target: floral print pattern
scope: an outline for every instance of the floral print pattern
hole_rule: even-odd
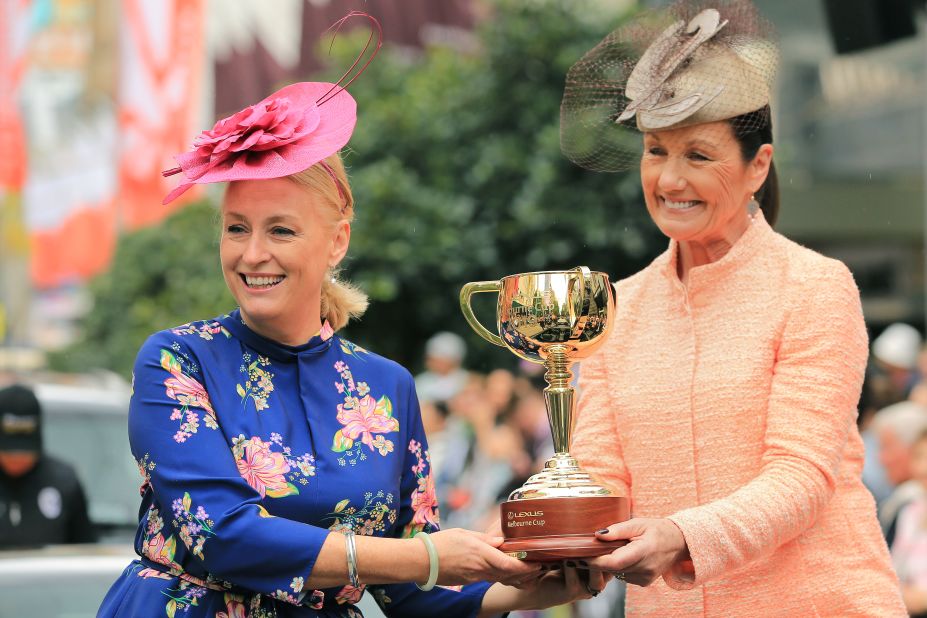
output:
[[[166,606],[166,613],[169,618],[174,618],[177,610],[179,609],[185,612],[189,606],[197,606],[199,599],[207,594],[208,589],[192,584],[186,581],[181,581],[177,588],[169,588],[161,592],[170,599]]]
[[[151,472],[155,469],[156,465],[155,462],[151,461],[149,453],[145,453],[144,456],[136,461],[140,474],[144,478],[139,490],[140,495],[144,495],[145,491],[149,487],[151,480]]]
[[[192,501],[189,493],[185,492],[183,497],[175,499],[172,503],[174,518],[172,522],[174,527],[179,529],[180,538],[187,548],[191,550],[193,554],[203,558],[203,548],[207,538],[214,535],[213,529],[214,523],[202,505],[198,506],[195,511],[191,511]]]
[[[274,390],[273,375],[268,369],[270,362],[268,358],[260,355],[253,361],[250,353],[245,353],[242,358],[243,362],[238,371],[246,375],[245,384],[236,384],[236,390],[244,406],[249,398],[253,401],[257,412],[268,409],[268,398]]]
[[[350,530],[359,535],[371,536],[378,532],[383,533],[390,526],[396,522],[397,516],[396,508],[390,508],[394,501],[393,494],[380,490],[375,494],[371,492],[365,492],[365,504],[359,508],[350,505],[350,499],[345,499],[339,502],[328,516],[336,521],[328,528],[333,531],[341,531]],[[353,604],[358,602],[362,596],[365,589],[365,585],[356,588],[350,585],[345,586],[336,594],[336,601],[340,604],[348,603]]]
[[[337,406],[337,420],[343,427],[335,433],[332,447],[333,451],[346,454],[338,460],[341,466],[346,459],[354,466],[358,460],[365,460],[366,456],[361,449],[361,444],[367,445],[371,451],[386,457],[393,449],[393,442],[381,434],[399,432],[399,422],[393,415],[393,403],[386,394],[375,400],[370,394],[370,386],[365,382],[356,382],[348,365],[342,361],[338,361],[333,366],[339,374],[340,380],[334,383],[336,390],[343,395],[343,402]]]
[[[226,606],[226,610],[217,612],[215,618],[248,618],[247,613],[247,609],[242,598],[237,595],[234,595],[226,593],[224,599]]]
[[[158,509],[152,506],[147,513],[147,520],[142,547],[142,554],[150,560],[159,564],[172,568],[180,569],[182,567],[175,561],[176,545],[176,539],[170,535],[166,537],[162,534],[164,522]]]
[[[362,361],[365,360],[361,355],[370,353],[366,349],[351,342],[341,338],[340,343],[341,350],[347,355]]]
[[[172,375],[164,381],[167,396],[181,404],[181,408],[174,408],[170,417],[172,421],[181,421],[180,425],[173,439],[180,444],[197,433],[199,426],[199,414],[190,408],[201,408],[206,414],[204,422],[209,429],[218,429],[218,424],[208,394],[203,386],[196,380],[184,373],[181,365],[174,353],[166,349],[161,349],[160,360],[161,366]]]
[[[416,457],[416,463],[411,469],[417,479],[417,488],[412,492],[411,503],[414,514],[412,520],[404,527],[403,536],[410,537],[421,530],[437,530],[439,526],[438,505],[433,477],[430,468],[430,456],[427,450],[423,450],[421,443],[413,439],[409,442],[408,451]],[[428,470],[426,475],[426,466]]]
[[[384,532],[388,526],[395,523],[397,516],[397,510],[391,506],[395,503],[393,494],[380,490],[375,493],[367,491],[364,495],[365,502],[361,507],[350,506],[350,499],[340,501],[326,519],[334,519],[334,523],[328,528],[333,531],[339,531],[349,529],[360,535],[372,535],[376,532]]]
[[[229,331],[218,321],[207,321],[188,323],[171,329],[170,332],[179,336],[194,334],[205,340],[212,340],[214,336],[221,333],[227,338],[231,337]]]
[[[274,432],[269,443],[256,436],[247,440],[243,434],[233,440],[232,450],[239,473],[262,497],[280,498],[298,494],[300,490],[290,481],[297,481],[304,485],[308,483],[307,478],[315,475],[315,459],[311,454],[305,454],[297,458],[291,457],[291,448],[282,446],[282,437]],[[270,449],[275,445],[282,448],[283,452],[275,452]]]

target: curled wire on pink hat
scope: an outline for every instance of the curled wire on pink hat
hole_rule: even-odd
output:
[[[336,35],[344,23],[352,17],[367,17],[373,25],[368,41],[354,62],[337,82],[300,82],[286,86],[257,103],[216,122],[214,126],[195,138],[191,150],[174,156],[179,166],[162,172],[165,177],[183,172],[185,179],[164,198],[163,205],[171,202],[195,184],[284,177],[320,164],[331,177],[346,205],[344,192],[333,171],[323,160],[341,149],[349,140],[356,123],[356,102],[346,89],[369,65],[382,46],[382,27],[376,19],[367,13],[352,11],[329,28]],[[358,67],[370,48],[375,34],[378,41],[364,64]]]

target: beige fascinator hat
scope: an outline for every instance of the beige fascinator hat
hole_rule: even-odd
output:
[[[638,164],[641,148],[640,132],[658,131],[730,119],[737,133],[748,133],[769,125],[769,105],[778,57],[771,26],[759,16],[752,4],[743,0],[719,1],[710,6],[703,2],[680,2],[665,10],[645,12],[610,34],[569,69],[561,109],[561,146],[565,155],[579,165],[596,171],[620,171]]]

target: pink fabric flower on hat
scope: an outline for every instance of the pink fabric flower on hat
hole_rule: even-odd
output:
[[[356,102],[345,89],[327,97],[321,106],[316,103],[338,86],[323,82],[302,82],[285,87],[256,104],[219,121],[209,130],[202,133],[194,140],[192,150],[175,156],[180,168],[167,171],[165,176],[182,171],[186,179],[167,195],[162,203],[167,204],[196,183],[226,182],[236,180],[277,178],[303,171],[341,149],[349,140],[356,122]]]
[[[319,125],[319,109],[314,104],[304,109],[294,109],[290,100],[286,98],[277,98],[261,102],[220,121],[210,130],[204,132],[193,141],[194,151],[180,156],[190,162],[185,172],[189,177],[198,178],[215,166],[225,161],[236,153],[247,150],[262,151],[280,147],[300,139],[311,133]]]

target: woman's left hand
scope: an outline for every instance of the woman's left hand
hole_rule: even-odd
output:
[[[671,520],[662,518],[636,518],[610,526],[605,532],[596,533],[597,538],[604,541],[610,541],[628,539],[629,543],[604,556],[588,560],[589,567],[611,573],[629,583],[641,586],[648,586],[679,562],[689,558],[688,549],[683,533]]]

